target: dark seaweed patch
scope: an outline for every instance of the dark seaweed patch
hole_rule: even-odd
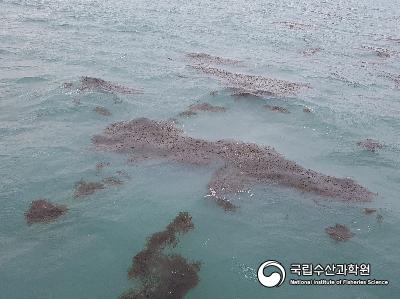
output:
[[[184,116],[188,117],[190,116],[197,115],[198,112],[225,112],[226,110],[226,108],[221,106],[215,106],[208,103],[200,103],[196,104],[190,105],[188,109],[180,113],[179,112],[179,116]]]
[[[303,55],[307,56],[311,56],[314,55],[322,50],[321,48],[310,48],[308,49],[307,49],[303,51]]]
[[[290,29],[304,30],[310,28],[312,28],[312,26],[310,25],[297,22],[289,21],[282,21],[278,22],[273,22],[277,24],[281,24],[285,25]]]
[[[382,76],[394,82],[395,83],[395,87],[398,88],[400,87],[400,75],[390,73],[386,72],[382,75]]]
[[[183,117],[190,117],[198,114],[196,113],[198,112],[193,111],[189,109],[179,113],[178,116]]]
[[[269,96],[273,96],[273,94],[272,93],[268,94],[263,94],[263,96],[250,92],[252,91],[248,91],[238,88],[231,88],[233,91],[231,95],[231,96],[235,97],[235,100],[244,99],[252,99],[250,98],[262,99],[264,95],[265,96],[267,95]]]
[[[39,200],[32,201],[31,205],[29,209],[25,214],[26,219],[28,224],[31,224],[41,222],[47,222],[52,221],[66,213],[68,209],[65,205],[61,205],[55,204],[50,202],[45,199],[37,199]]]
[[[96,192],[97,190],[104,189],[105,187],[103,183],[95,182],[86,182],[82,180],[75,184],[75,188],[74,197],[76,198],[80,197],[84,197],[92,194]]]
[[[218,95],[218,91],[216,90],[214,90],[209,93],[210,96],[214,96]]]
[[[376,218],[378,223],[382,223],[383,221],[383,217],[384,219],[383,215],[379,214],[377,214]]]
[[[90,77],[84,76],[85,77],[81,77],[80,81],[81,85],[80,84],[79,90],[83,91],[90,90],[105,92],[109,92],[114,93],[114,92],[124,94],[134,94],[141,93],[141,90],[135,89],[120,85],[109,82],[99,78]]]
[[[106,177],[108,178],[104,178],[102,181],[105,185],[109,185],[114,186],[122,185],[123,183],[124,182],[116,177]]]
[[[105,116],[110,116],[111,114],[111,112],[106,108],[104,107],[98,106],[94,108],[94,111],[99,114]]]
[[[226,58],[225,58],[204,53],[190,53],[186,55],[186,56],[191,59],[194,63],[199,64],[205,64],[230,65],[234,65],[239,63],[242,61]]]
[[[192,65],[193,68],[204,73],[218,78],[229,87],[238,90],[242,93],[257,96],[269,96],[273,95],[278,96],[283,96],[294,95],[303,88],[310,88],[309,84],[296,83],[283,80],[274,79],[260,76],[235,73],[213,67],[202,65]]]
[[[377,209],[373,208],[364,208],[363,210],[364,214],[369,215],[377,212]]]
[[[111,165],[109,162],[98,162],[96,165],[96,169],[97,171],[101,171],[102,169]]]
[[[357,145],[361,147],[366,150],[373,152],[375,152],[375,151],[383,148],[383,144],[378,141],[373,139],[368,138],[363,140],[362,140],[358,142],[357,141]]]
[[[174,247],[177,245],[178,241],[177,235],[185,233],[194,228],[190,214],[186,212],[180,212],[174,220],[168,225],[164,231],[153,234],[147,242],[145,249],[144,249],[133,257],[132,265],[128,272],[128,277],[137,279],[141,282],[141,286],[136,290],[132,290],[122,295],[122,299],[146,298],[159,299],[169,298],[167,299],[183,298],[187,293],[191,289],[197,285],[199,280],[198,275],[200,268],[200,262],[189,263],[181,256],[177,254],[168,255],[162,252],[167,246]]]
[[[62,87],[66,89],[69,89],[73,87],[73,83],[71,82],[65,82],[67,83],[63,83]]]
[[[326,233],[333,239],[337,241],[346,241],[353,237],[354,235],[346,226],[339,224],[337,224],[333,227],[329,227],[325,229]]]
[[[265,108],[271,111],[275,112],[286,113],[290,113],[288,109],[285,108],[280,106],[264,105]]]
[[[396,51],[388,50],[390,49],[380,47],[368,46],[363,45],[362,48],[370,50],[375,53],[378,57],[383,58],[389,58],[393,55],[398,54]]]
[[[292,161],[286,159],[270,147],[262,147],[257,145],[229,140],[209,141],[185,136],[181,130],[175,127],[173,123],[165,121],[155,121],[145,118],[141,118],[130,121],[114,123],[108,126],[101,135],[97,135],[92,138],[92,142],[96,147],[130,155],[144,155],[148,158],[163,159],[173,162],[195,165],[205,165],[221,163],[225,165],[217,170],[209,184],[210,196],[220,204],[230,204],[226,199],[226,195],[246,189],[255,184],[265,184],[276,183],[286,186],[295,188],[303,192],[309,192],[324,196],[332,197],[343,200],[364,201],[370,201],[374,194],[351,179],[347,178],[339,178],[322,174],[312,170],[304,168]]]

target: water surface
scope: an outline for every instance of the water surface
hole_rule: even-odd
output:
[[[182,237],[176,251],[190,260],[202,260],[199,285],[188,293],[188,298],[393,298],[400,296],[398,281],[400,262],[400,202],[400,100],[396,77],[400,75],[400,36],[396,29],[400,27],[400,10],[397,1],[312,1],[197,1],[86,1],[82,0],[22,1],[0,0],[0,298],[115,298],[136,284],[126,278],[132,256],[144,248],[146,238],[155,232],[163,230],[179,211],[189,211],[196,228]],[[154,162],[134,166],[126,164],[126,156],[96,151],[91,147],[90,137],[99,133],[111,122],[144,117],[163,120],[172,118],[195,102],[207,102],[229,108],[225,113],[202,113],[194,117],[180,119],[180,126],[187,135],[212,140],[227,138],[271,146],[288,158],[305,167],[338,177],[350,177],[378,194],[369,204],[341,203],[275,185],[256,186],[248,193],[233,196],[233,202],[240,207],[236,213],[226,213],[213,202],[204,198],[213,167],[193,167]],[[391,280],[388,287],[293,287],[286,283],[279,288],[269,289],[261,287],[256,278],[257,267],[267,259],[275,259],[286,265],[293,263],[371,263],[373,278]],[[243,60],[242,65],[229,67],[234,71],[311,84],[311,89],[290,97],[272,97],[259,101],[236,101],[223,85],[190,67],[185,55],[191,52],[201,52]],[[31,201],[43,197],[69,206],[69,212],[54,223],[27,226],[24,215]],[[78,83],[80,76],[93,76],[146,91],[140,95],[115,95],[93,91],[83,92],[61,87],[66,82]],[[115,175],[117,171],[125,171],[125,184],[100,191],[84,199],[73,199],[74,183],[80,180],[95,181]],[[349,242],[335,243],[323,230],[336,223],[347,225],[356,234]],[[375,138],[385,144],[385,148],[374,153],[360,149],[355,142],[367,138]],[[284,106],[291,114],[282,114],[262,109],[264,104]],[[384,220],[362,214],[363,207],[375,207]],[[105,117],[92,111],[97,105],[107,108],[113,115]],[[99,172],[95,164],[101,161],[112,164]],[[378,55],[379,48],[388,49],[389,57]],[[311,107],[313,114],[303,113],[303,106]],[[307,51],[319,48],[317,52],[308,56]]]

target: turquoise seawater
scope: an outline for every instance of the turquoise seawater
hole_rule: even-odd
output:
[[[400,59],[400,7],[398,1],[344,0],[220,1],[68,0],[0,0],[0,299],[19,298],[116,298],[137,284],[126,277],[133,256],[144,248],[147,237],[163,229],[181,211],[189,211],[196,228],[182,237],[175,251],[188,259],[202,262],[199,284],[188,293],[188,298],[400,298]],[[172,118],[192,104],[200,101],[227,107],[227,113],[203,113],[179,121],[186,135],[212,140],[226,138],[272,146],[286,157],[305,167],[339,177],[350,177],[377,194],[371,203],[338,202],[277,185],[263,185],[252,188],[251,192],[233,196],[234,203],[240,207],[236,213],[226,213],[213,202],[204,198],[214,167],[192,167],[152,161],[136,165],[127,164],[127,156],[94,150],[90,139],[112,122],[143,117],[160,120]],[[257,268],[264,260],[278,260],[289,270],[290,263],[371,263],[371,277],[390,280],[389,286],[290,286],[287,281],[279,288],[266,289],[257,282]],[[235,71],[310,84],[312,88],[290,97],[272,97],[259,101],[236,101],[223,85],[190,67],[185,55],[191,52],[201,52],[243,60],[242,64],[232,67]],[[82,92],[62,88],[64,82],[78,83],[80,76],[97,77],[130,87],[144,89],[144,94],[119,96],[98,92]],[[69,212],[52,223],[27,225],[24,215],[31,201],[43,197],[68,206]],[[74,199],[74,184],[81,179],[92,181],[115,175],[118,170],[125,173],[123,185],[105,189],[83,199]],[[347,242],[334,242],[323,230],[337,223],[347,225],[356,235]],[[360,149],[355,143],[364,138],[374,138],[385,144],[382,150],[371,152]],[[292,113],[282,114],[262,109],[263,104],[284,106]],[[92,111],[95,106],[104,106],[113,113],[107,118]],[[365,216],[361,210],[366,207],[377,208],[377,213]],[[96,162],[110,162],[102,171],[96,171]],[[316,54],[305,56],[303,52],[315,48],[321,48]],[[376,55],[380,48],[388,49],[389,55]],[[303,106],[311,107],[313,113],[303,113]]]

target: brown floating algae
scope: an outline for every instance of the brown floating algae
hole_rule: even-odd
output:
[[[264,109],[265,108],[273,112],[288,113],[290,113],[288,109],[280,106],[264,105]]]
[[[310,88],[309,84],[298,83],[254,75],[250,75],[239,73],[235,73],[213,67],[202,65],[192,65],[193,68],[206,74],[214,76],[218,78],[229,87],[241,90],[251,95],[260,96],[269,96],[273,95],[278,96],[287,96],[294,95],[303,88]]]
[[[84,197],[90,195],[94,193],[98,190],[103,189],[105,188],[104,184],[99,182],[86,182],[82,180],[75,184],[75,188],[74,197],[76,198],[80,197]]]
[[[346,241],[353,237],[354,235],[346,226],[339,224],[337,224],[333,227],[329,227],[325,229],[326,233],[333,239],[337,241]]]
[[[186,55],[190,59],[197,64],[216,64],[235,65],[241,62],[241,61],[228,58],[225,58],[204,53],[190,53]]]
[[[29,209],[25,214],[26,219],[28,224],[43,222],[47,222],[52,221],[66,213],[68,209],[65,205],[60,205],[52,203],[45,199],[37,199],[39,200],[32,201],[31,205]]]
[[[220,112],[225,112],[226,110],[226,108],[221,106],[215,106],[208,103],[197,103],[199,104],[194,104],[189,106],[188,109],[180,113],[179,112],[179,116],[184,116],[188,117],[190,116],[197,115],[199,111],[200,112],[215,112],[213,113]]]
[[[95,110],[93,111],[101,115],[106,116],[110,116],[111,114],[111,113],[107,108],[99,106],[96,107],[92,110]]]
[[[373,152],[375,152],[375,151],[383,148],[383,144],[378,141],[373,139],[368,138],[363,140],[362,140],[358,142],[357,141],[357,145],[361,147],[366,150]]]
[[[145,118],[140,118],[130,121],[113,123],[104,130],[103,134],[94,136],[91,141],[97,148],[131,155],[144,154],[149,158],[161,158],[173,162],[195,165],[221,165],[214,175],[209,185],[210,197],[214,198],[220,205],[229,210],[233,207],[225,197],[229,194],[241,191],[256,184],[265,184],[276,183],[286,186],[295,188],[303,192],[309,192],[342,200],[367,201],[371,200],[374,194],[350,178],[339,178],[322,174],[313,170],[304,168],[292,161],[286,159],[272,148],[259,145],[228,140],[209,141],[185,136],[182,130],[176,128],[172,122],[164,121],[155,121]]]
[[[168,255],[162,252],[167,246],[174,247],[178,244],[178,234],[183,234],[194,228],[192,218],[188,212],[180,212],[164,231],[158,232],[152,235],[148,241],[145,248],[133,257],[132,265],[128,273],[128,278],[140,280],[141,286],[136,290],[132,290],[121,296],[121,299],[142,299],[146,298],[159,299],[176,299],[183,298],[187,293],[191,289],[197,285],[199,280],[198,275],[200,268],[200,262],[189,263],[181,256],[177,254],[172,254]]]
[[[364,214],[369,215],[377,212],[377,209],[373,208],[364,208],[363,211]]]
[[[81,77],[80,81],[81,85],[80,84],[79,90],[83,91],[87,90],[91,90],[115,93],[113,92],[124,94],[135,94],[143,92],[139,89],[135,89],[120,85],[98,78],[83,76],[85,77]]]

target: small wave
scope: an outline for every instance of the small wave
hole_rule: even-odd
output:
[[[9,55],[15,54],[15,53],[8,50],[2,49],[0,49],[0,54]]]
[[[23,84],[30,83],[44,82],[49,80],[43,77],[34,76],[32,77],[23,77],[16,80],[16,84],[17,83]]]

